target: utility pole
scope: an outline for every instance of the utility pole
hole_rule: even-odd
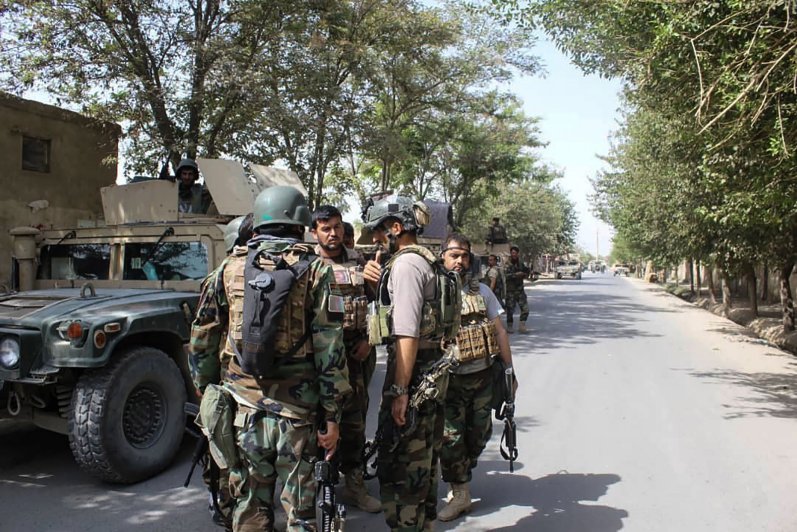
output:
[[[599,228],[600,227],[596,226],[596,260],[600,261],[599,246]]]

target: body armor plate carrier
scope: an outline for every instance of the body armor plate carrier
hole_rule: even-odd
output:
[[[458,274],[446,271],[438,261],[433,253],[424,247],[413,245],[402,249],[391,258],[384,267],[377,291],[377,299],[369,305],[368,322],[369,344],[377,345],[392,341],[392,328],[391,317],[392,305],[388,291],[388,282],[392,267],[398,257],[405,253],[415,253],[424,258],[430,265],[436,277],[435,299],[424,301],[421,314],[420,338],[427,341],[438,341],[442,339],[453,339],[456,335],[460,325],[461,299],[461,287]]]

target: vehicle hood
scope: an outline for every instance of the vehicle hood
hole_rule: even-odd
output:
[[[74,318],[87,318],[94,315],[108,316],[118,313],[124,315],[160,308],[176,299],[183,300],[193,300],[199,295],[191,292],[178,292],[171,290],[133,289],[96,289],[94,296],[81,297],[81,289],[63,289],[41,290],[0,295],[0,325],[30,328],[39,328],[42,322],[63,316]]]

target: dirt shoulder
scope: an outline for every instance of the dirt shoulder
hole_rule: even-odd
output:
[[[797,355],[797,331],[787,333],[783,331],[781,316],[781,308],[779,302],[759,302],[759,315],[755,317],[746,298],[733,298],[731,312],[726,316],[721,302],[712,303],[707,289],[703,289],[700,294],[690,292],[688,285],[666,284],[668,285],[657,285],[660,289],[713,313],[717,315],[728,319],[747,328],[761,339],[781,349]]]

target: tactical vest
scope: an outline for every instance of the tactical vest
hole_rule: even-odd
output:
[[[368,302],[366,297],[364,280],[361,267],[353,260],[349,260],[343,263],[335,263],[331,261],[327,261],[333,270],[334,281],[332,285],[333,290],[342,296],[344,308],[343,319],[343,331],[347,337],[356,332],[365,333],[367,326],[367,318]]]
[[[289,298],[281,312],[273,344],[270,348],[276,358],[285,358],[304,359],[313,352],[313,348],[311,335],[307,335],[309,324],[306,310],[312,307],[307,300],[310,281],[310,273],[306,273],[297,280],[290,291]],[[244,315],[244,305],[246,286],[245,272],[247,261],[246,248],[242,252],[237,248],[235,254],[237,260],[230,260],[224,272],[224,282],[230,313],[228,329],[228,341],[225,351],[231,356],[239,356],[244,339],[243,329]],[[290,265],[297,263],[302,257],[313,251],[304,246],[294,246],[282,252],[281,257]],[[259,265],[266,271],[273,271],[276,267],[276,263],[264,253],[258,256]]]
[[[486,302],[479,292],[479,282],[471,281],[467,290],[462,297],[461,325],[457,337],[457,344],[459,348],[458,359],[461,364],[484,360],[482,365],[486,368],[490,362],[490,357],[499,353],[495,324],[488,318]],[[463,366],[463,372],[467,372]]]
[[[419,332],[419,338],[433,343],[443,339],[451,340],[455,338],[460,325],[461,299],[461,285],[457,274],[445,270],[431,251],[419,245],[412,245],[402,249],[390,258],[383,268],[377,291],[377,299],[369,305],[368,320],[368,335],[371,346],[393,341],[392,306],[388,289],[388,280],[396,260],[405,253],[413,253],[421,256],[429,263],[436,277],[435,298],[423,302]]]

